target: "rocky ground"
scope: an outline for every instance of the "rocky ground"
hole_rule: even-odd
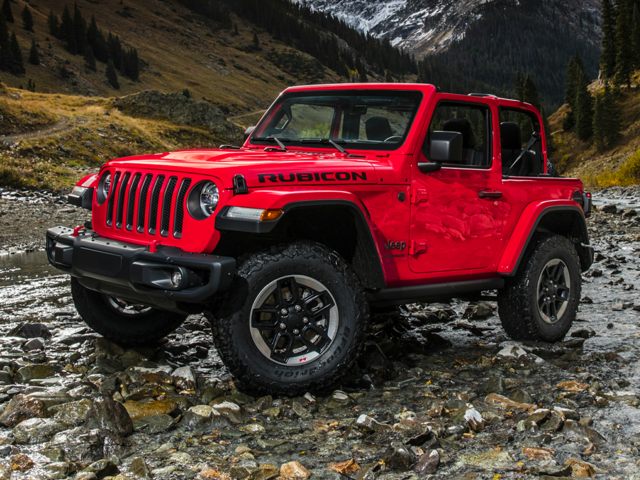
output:
[[[52,197],[0,191],[0,250],[16,254],[0,256],[0,478],[222,479],[321,478],[383,478],[512,479],[580,477],[640,479],[640,367],[640,297],[635,287],[640,277],[640,214],[640,190],[611,190],[600,192],[599,208],[590,221],[598,261],[586,276],[578,321],[564,342],[555,345],[512,343],[503,333],[492,302],[413,305],[396,314],[377,315],[372,323],[366,353],[350,379],[335,392],[296,398],[250,397],[238,392],[212,346],[206,320],[194,315],[160,346],[126,351],[92,333],[77,317],[70,300],[67,279],[47,266],[42,253],[14,253],[39,249],[45,226],[58,223],[81,224],[83,213],[62,204]]]

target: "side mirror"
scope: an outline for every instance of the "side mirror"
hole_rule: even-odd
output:
[[[441,168],[443,163],[450,164],[463,163],[463,136],[460,132],[444,131],[433,131],[428,142],[429,151],[424,153],[430,161],[418,163],[418,167],[422,172],[427,173],[436,171]]]
[[[244,132],[244,140],[246,141],[251,135],[254,131],[256,127],[257,126],[250,126],[246,128]]]

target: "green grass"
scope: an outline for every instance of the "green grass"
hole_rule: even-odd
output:
[[[587,183],[591,184],[597,187],[623,186],[627,186],[640,184],[640,150],[638,150],[624,162],[616,170],[603,172],[586,179]]]

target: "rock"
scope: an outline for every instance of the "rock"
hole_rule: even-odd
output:
[[[519,344],[511,342],[506,342],[501,345],[501,349],[496,355],[497,357],[510,358],[514,358],[518,359],[522,357],[526,357],[528,354]]]
[[[405,471],[411,469],[416,462],[416,458],[412,451],[402,444],[393,441],[385,453],[384,458],[385,463],[392,469],[400,471]]]
[[[134,427],[136,431],[143,431],[148,434],[157,434],[168,430],[176,424],[176,419],[175,419],[169,415],[153,415],[139,419],[134,422]],[[200,424],[202,419],[200,417],[197,421],[192,418],[186,421],[186,428],[192,428],[196,424]],[[192,416],[189,412],[184,416]]]
[[[195,405],[197,406],[190,407],[188,411],[196,415],[205,419],[210,419],[214,415],[220,415],[220,413],[212,407],[208,405]]]
[[[486,302],[478,302],[477,304],[468,306],[463,314],[463,318],[467,319],[478,320],[489,318],[493,315],[494,307],[490,303]]]
[[[536,405],[529,403],[522,403],[514,401],[505,396],[494,393],[491,393],[485,397],[485,402],[489,404],[494,405],[500,408],[506,409],[526,411],[532,411],[536,409]]]
[[[53,419],[43,418],[33,418],[22,421],[13,428],[13,435],[16,443],[21,444],[28,444],[41,443],[48,440],[57,433],[65,429],[65,426],[61,423]]]
[[[548,418],[541,426],[541,430],[552,432],[556,432],[560,430],[563,426],[564,422],[563,416],[558,413],[558,412],[552,410]]]
[[[287,463],[282,464],[280,468],[280,478],[283,480],[306,480],[311,476],[311,472],[305,468],[302,464],[297,461],[292,461]]]
[[[557,383],[557,387],[568,392],[577,393],[582,392],[588,389],[589,385],[584,383],[578,382],[574,380],[568,380],[570,381],[565,381]]]
[[[328,469],[334,471],[345,476],[349,476],[359,471],[361,466],[353,459],[348,460],[329,464]]]
[[[13,427],[24,420],[35,417],[44,417],[46,413],[45,410],[45,404],[40,400],[22,394],[18,394],[11,399],[0,416],[0,424],[6,427]]]
[[[525,447],[521,450],[524,456],[531,460],[553,460],[555,451],[549,448]]]
[[[594,330],[590,328],[584,328],[575,331],[571,333],[571,337],[581,338],[585,338],[586,339],[594,337],[596,334]]]
[[[231,476],[216,469],[212,468],[203,468],[199,473],[197,478],[200,480],[231,480]],[[161,471],[155,470],[151,473],[157,477]],[[170,471],[165,473],[171,473]]]
[[[15,336],[25,338],[40,338],[49,339],[52,335],[49,328],[45,324],[39,323],[24,323],[7,332],[6,336]]]
[[[138,479],[147,479],[151,478],[151,473],[145,461],[142,457],[136,457],[131,461],[130,468],[130,472]]]
[[[118,467],[111,461],[106,459],[101,459],[91,464],[83,470],[83,473],[93,473],[96,478],[100,480],[108,476],[118,475],[119,471]]]
[[[224,401],[219,403],[212,405],[214,410],[215,410],[220,414],[226,417],[234,423],[241,423],[241,407],[237,404],[233,402],[228,401]]]
[[[133,432],[133,422],[124,406],[120,403],[114,401],[111,397],[103,396],[96,399],[93,403],[91,411],[89,415],[90,423],[94,426],[112,433],[119,436],[127,436]]]
[[[55,412],[53,418],[67,426],[77,426],[85,422],[88,418],[94,403],[87,399],[83,399],[58,405],[51,408],[51,411]]]
[[[438,451],[434,449],[429,452],[424,454],[420,456],[413,470],[420,476],[425,475],[429,475],[435,473],[439,465],[440,460],[440,456]]]
[[[487,470],[504,470],[512,468],[515,461],[511,455],[500,447],[497,447],[493,449],[479,453],[465,454],[459,456],[458,463],[467,468],[470,466]]]
[[[467,423],[472,431],[477,432],[481,431],[484,427],[484,420],[481,414],[476,409],[472,407],[472,408],[467,409],[464,415],[464,419]]]
[[[605,205],[601,208],[602,212],[606,213],[610,213],[612,214],[617,212],[617,206],[614,204],[609,204]]]
[[[187,366],[175,369],[171,375],[173,383],[178,390],[186,391],[185,390],[191,391],[195,390],[196,386],[196,379],[191,367]]]
[[[32,364],[34,365],[29,365],[19,368],[17,372],[19,378],[24,382],[28,382],[34,379],[42,379],[53,376],[54,372],[54,368],[50,365],[46,364]]]
[[[155,400],[135,401],[129,400],[124,403],[124,407],[132,420],[135,420],[154,415],[170,414],[176,410],[177,406],[176,402],[169,400]]]
[[[505,388],[504,381],[501,376],[490,376],[480,387],[480,391],[485,394],[496,393],[500,394],[504,392]]]
[[[373,418],[365,414],[360,414],[357,419],[355,423],[358,428],[365,431],[373,431],[378,429],[383,426],[383,425]]]
[[[44,343],[43,339],[39,338],[33,338],[24,343],[22,347],[24,351],[31,351],[40,350],[44,349]]]
[[[27,454],[17,453],[19,454],[12,455],[9,460],[10,466],[10,470],[16,472],[26,472],[32,469],[34,465],[33,461]],[[14,478],[12,477],[6,477],[9,478]]]
[[[597,472],[595,466],[590,463],[578,459],[572,458],[566,459],[565,466],[571,467],[572,477],[583,478],[590,478],[595,477]]]
[[[46,465],[44,468],[48,479],[55,479],[55,480],[67,478],[72,472],[72,465],[67,462],[54,462]]]
[[[330,398],[334,401],[340,403],[349,403],[350,401],[350,397],[344,392],[340,390],[335,390]]]
[[[256,434],[264,433],[266,428],[262,425],[258,423],[250,423],[250,424],[239,426],[239,430],[245,433]]]

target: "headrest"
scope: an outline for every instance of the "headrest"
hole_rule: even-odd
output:
[[[393,132],[388,119],[384,117],[370,117],[365,123],[365,127],[367,139],[377,141],[383,141],[388,138],[393,136]]]
[[[452,119],[445,122],[441,130],[447,131],[458,132],[463,135],[463,149],[471,149],[475,148],[475,139],[472,127],[470,122],[466,119],[460,118]]]
[[[500,124],[501,144],[501,148],[509,150],[518,150],[522,149],[521,131],[520,127],[517,123],[513,122],[503,122]]]

